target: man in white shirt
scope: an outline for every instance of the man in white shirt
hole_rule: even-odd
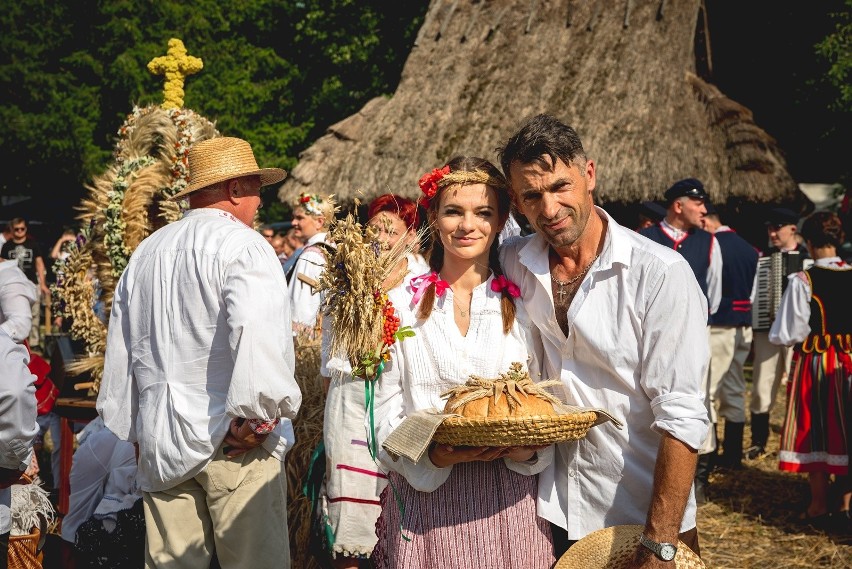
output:
[[[316,291],[321,274],[325,267],[327,256],[333,246],[326,242],[328,226],[334,218],[335,206],[331,196],[321,196],[313,194],[301,194],[293,209],[293,222],[294,235],[305,242],[304,248],[292,254],[294,258],[288,259],[284,269],[290,293],[294,334],[302,331],[313,332],[319,329],[317,321],[321,303],[321,295]]]
[[[4,330],[0,328],[0,566],[5,567],[6,563],[11,525],[11,485],[15,483],[30,465],[33,439],[38,431],[36,420],[35,376],[28,370],[29,355],[25,347],[12,339]]]
[[[194,143],[189,152],[190,185],[174,198],[188,196],[190,209],[183,218],[154,232],[138,245],[116,287],[109,324],[103,377],[96,406],[108,429],[138,446],[138,481],[143,494],[146,523],[146,568],[208,568],[214,552],[223,568],[289,567],[284,455],[294,439],[290,422],[300,408],[301,394],[294,377],[295,366],[288,295],[280,263],[265,239],[250,226],[261,202],[260,187],[283,180],[283,169],[259,169],[249,143],[237,138],[216,138]]]
[[[561,378],[565,399],[569,404],[606,409],[626,424],[621,432],[609,426],[593,428],[583,440],[557,445],[553,464],[539,475],[539,515],[552,522],[557,556],[576,541],[601,528],[621,524],[645,524],[644,543],[635,550],[636,566],[649,567],[661,562],[669,549],[661,546],[681,540],[698,552],[696,509],[692,486],[697,450],[707,433],[709,422],[703,399],[703,382],[708,360],[707,302],[686,260],[674,251],[658,245],[617,224],[604,210],[594,207],[595,163],[587,158],[575,130],[552,117],[541,114],[527,122],[500,150],[501,164],[508,177],[515,204],[537,231],[533,235],[509,240],[501,246],[502,265],[508,278],[519,285],[524,306],[541,338],[539,357],[544,378]]]

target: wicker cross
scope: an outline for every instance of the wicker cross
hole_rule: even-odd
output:
[[[171,38],[168,43],[167,55],[154,58],[148,63],[147,68],[152,74],[165,76],[164,95],[164,101],[161,106],[165,109],[180,108],[184,105],[184,82],[187,75],[196,73],[202,69],[203,63],[200,58],[188,55],[183,42],[179,39]]]

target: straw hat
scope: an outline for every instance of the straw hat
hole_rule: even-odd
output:
[[[256,175],[260,176],[262,187],[282,181],[287,174],[284,170],[277,168],[259,168],[250,144],[242,139],[230,137],[218,137],[198,142],[191,147],[188,154],[189,176],[189,184],[186,189],[174,195],[171,199],[177,199],[190,193],[229,179]]]
[[[497,447],[543,445],[582,439],[598,420],[598,415],[594,410],[557,415],[479,417],[448,417],[442,422],[433,435],[433,440],[439,443],[455,446],[488,446]]]
[[[643,525],[618,525],[593,532],[577,542],[561,557],[553,569],[621,569],[629,564],[639,543],[639,536],[645,530]],[[678,550],[674,560],[674,567],[678,569],[704,569],[705,565],[697,554],[682,542],[678,540],[677,546]]]

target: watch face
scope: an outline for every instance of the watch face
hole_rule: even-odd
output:
[[[659,549],[660,557],[665,561],[671,561],[675,556],[677,551],[676,547],[671,544],[661,544],[660,551]]]

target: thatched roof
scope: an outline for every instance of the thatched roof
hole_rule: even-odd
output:
[[[551,113],[577,129],[589,155],[597,161],[599,201],[626,203],[658,198],[671,183],[685,177],[700,177],[716,203],[794,201],[797,189],[775,141],[754,123],[751,112],[696,75],[695,40],[701,0],[595,0],[589,1],[499,0],[487,1],[433,0],[406,65],[397,92],[390,98],[374,98],[356,114],[336,124],[300,156],[300,161],[278,192],[282,201],[292,201],[299,192],[334,194],[343,200],[358,196],[366,199],[389,190],[414,198],[418,192],[416,182],[420,175],[457,154],[473,154],[496,160],[495,148],[513,133],[522,119],[541,112]]]

